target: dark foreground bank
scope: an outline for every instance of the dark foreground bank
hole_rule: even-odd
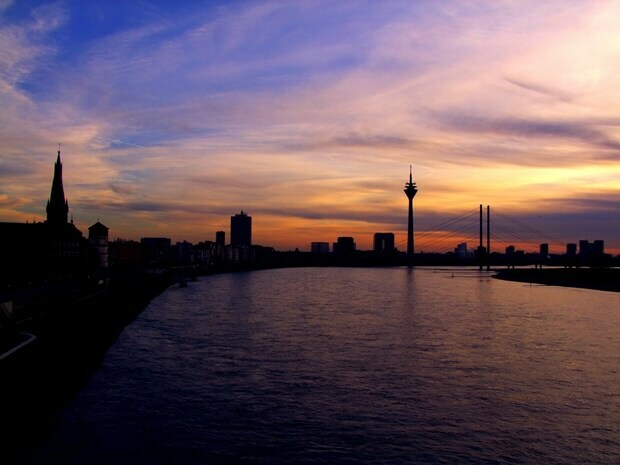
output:
[[[42,442],[53,429],[58,415],[99,367],[107,350],[118,337],[125,326],[134,320],[152,299],[169,286],[169,279],[165,276],[150,276],[144,275],[128,280],[120,280],[113,283],[106,289],[74,299],[50,302],[48,310],[2,334],[6,344],[8,339],[15,338],[19,341],[34,340],[0,361],[0,401],[2,405],[2,414],[0,418],[0,433],[2,448],[2,463],[28,463]]]
[[[495,276],[496,278],[513,281],[556,286],[572,287],[615,292],[620,292],[620,269],[610,268],[601,269],[591,268],[562,268],[550,269],[514,269],[500,270]]]

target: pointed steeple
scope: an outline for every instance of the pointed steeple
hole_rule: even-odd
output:
[[[65,197],[62,179],[62,164],[60,154],[60,143],[56,162],[54,166],[54,174],[50,197],[47,203],[46,211],[47,213],[47,222],[51,224],[66,224],[68,220],[68,202]]]

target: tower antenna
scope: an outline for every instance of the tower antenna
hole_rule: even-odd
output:
[[[413,204],[413,199],[418,191],[416,184],[413,182],[412,173],[412,165],[410,165],[410,175],[409,182],[405,184],[404,191],[408,199],[408,224],[407,247],[407,261],[409,266],[413,265],[414,245],[414,227]]]

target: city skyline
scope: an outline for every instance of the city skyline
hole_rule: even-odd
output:
[[[505,248],[506,253],[538,253],[542,255],[577,255],[577,243],[560,244],[557,240],[552,239],[554,250],[550,250],[549,243],[535,243],[531,240],[521,239],[524,230],[529,231],[541,240],[547,237],[544,232],[535,230],[530,226],[504,214],[500,214],[500,235],[493,234],[490,239],[491,223],[495,224],[495,219],[491,220],[489,205],[485,219],[482,214],[484,206],[480,205],[480,215],[470,213],[448,220],[452,228],[461,232],[460,238],[468,238],[470,245],[486,241],[486,250],[496,253]],[[69,225],[75,230],[73,218],[69,221],[69,204],[64,192],[62,163],[60,143],[54,165],[50,196],[45,209],[47,217],[45,221],[35,221],[31,224],[51,224],[56,226]],[[230,217],[230,247],[252,248],[252,217],[242,210]],[[404,190],[409,202],[407,239],[400,242],[406,247],[407,260],[412,263],[413,256],[413,216],[412,200],[417,191],[410,166],[409,179]],[[373,251],[398,251],[398,245],[392,232],[387,233],[375,232],[373,236]],[[425,245],[450,244],[456,235],[439,228],[431,231],[424,231]],[[593,240],[579,239],[579,255],[588,256],[595,250],[595,255],[603,255],[605,247],[602,239]],[[433,254],[467,252],[467,242],[461,242],[452,250],[439,250],[427,247],[426,252]],[[225,246],[226,231],[215,231],[215,242],[203,237],[200,243],[213,243]],[[312,241],[309,248],[312,252],[329,253],[329,243]],[[356,251],[355,238],[348,236],[339,236],[336,242],[349,241],[347,247]],[[99,217],[96,224],[89,227],[88,231],[104,229],[107,243],[109,228],[99,222]],[[147,234],[139,240],[164,240],[171,244],[173,239],[166,237],[153,237]],[[472,235],[474,227],[480,231],[479,236]],[[527,245],[520,251],[514,244]],[[12,224],[28,226],[28,222]],[[333,243],[333,252],[336,252],[337,243]],[[182,244],[194,245],[183,239]],[[486,227],[486,237],[482,231]],[[322,244],[328,247],[321,247],[316,244]],[[477,217],[475,221],[471,221],[473,216]],[[473,255],[473,248],[468,251]],[[126,240],[118,238],[122,243]],[[558,254],[558,247],[562,250]],[[182,241],[176,241],[177,245]]]
[[[311,241],[333,241],[340,236],[353,236],[361,249],[371,249],[375,231],[394,231],[398,245],[406,239],[407,211],[402,189],[410,163],[421,192],[415,207],[416,235],[482,203],[491,205],[565,242],[603,239],[609,253],[620,253],[619,139],[617,133],[620,112],[615,53],[620,8],[612,2],[489,3],[485,2],[352,2],[336,6],[327,2],[284,3],[280,2],[204,2],[172,7],[168,2],[143,2],[122,6],[100,2],[0,2],[0,29],[4,50],[0,57],[2,117],[0,164],[0,216],[3,221],[43,221],[57,142],[62,142],[65,193],[79,230],[101,219],[116,237],[128,239],[157,235],[195,242],[215,237],[215,231],[226,230],[231,213],[246,210],[255,218],[253,233],[256,243],[283,249],[308,249]],[[456,237],[447,245],[453,248],[461,240]]]

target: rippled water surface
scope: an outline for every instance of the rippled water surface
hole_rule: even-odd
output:
[[[40,453],[39,463],[90,464],[376,464],[440,463],[451,464],[612,464],[620,462],[620,294],[498,281],[473,271],[416,269],[298,268],[209,276],[182,288],[173,287],[153,301],[110,350],[101,369],[60,420],[56,434]]]

